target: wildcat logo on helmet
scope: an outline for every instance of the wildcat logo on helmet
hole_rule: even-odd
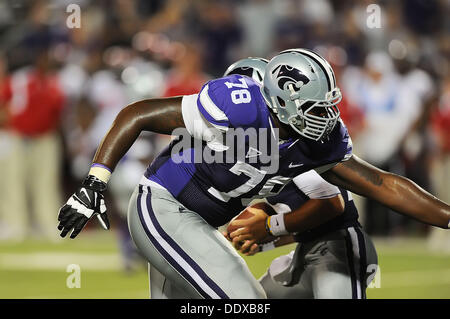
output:
[[[290,125],[292,129],[304,137],[317,141],[325,141],[333,130],[339,120],[339,110],[337,106],[342,97],[339,89],[336,85],[334,73],[330,65],[323,57],[312,51],[301,49],[291,49],[282,52],[270,60],[265,69],[265,73],[262,92],[266,101],[282,123]]]
[[[284,90],[288,89],[289,84],[293,84],[295,92],[297,91],[304,85],[310,82],[310,79],[301,71],[288,65],[280,65],[272,71],[272,75],[278,72],[277,76],[279,88]]]

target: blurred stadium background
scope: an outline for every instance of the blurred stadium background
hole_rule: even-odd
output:
[[[238,59],[249,56],[271,57],[283,48],[304,47],[315,50],[327,58],[335,69],[344,97],[340,107],[354,142],[355,153],[377,166],[408,177],[443,200],[450,202],[450,2],[446,0],[395,0],[391,1],[313,0],[180,1],[172,0],[50,0],[46,1],[0,0],[0,298],[148,298],[148,285],[145,264],[136,253],[128,234],[125,216],[129,196],[147,164],[167,142],[169,137],[144,133],[118,167],[109,187],[108,200],[113,229],[106,233],[94,222],[75,240],[61,240],[55,227],[58,208],[85,175],[97,146],[119,110],[132,101],[144,98],[196,93],[205,81],[221,75],[229,64]],[[450,298],[450,234],[410,220],[362,198],[356,198],[364,229],[373,237],[378,250],[381,274],[378,288],[368,289],[368,298]],[[259,278],[274,257],[290,251],[291,245],[246,259],[253,273]],[[80,265],[82,287],[70,289],[66,284],[70,264]],[[79,7],[80,25],[75,24]]]

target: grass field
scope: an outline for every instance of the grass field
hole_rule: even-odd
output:
[[[135,273],[127,274],[121,270],[122,263],[117,247],[117,240],[112,232],[85,232],[75,240],[65,240],[57,244],[33,241],[17,244],[0,241],[0,298],[144,298],[148,298],[148,286],[147,273],[144,263]],[[368,298],[450,298],[450,255],[427,252],[425,241],[418,239],[395,239],[393,240],[374,240],[378,251],[381,273],[380,288],[368,289]],[[290,251],[293,246],[287,246],[245,259],[256,278],[262,275],[273,258]],[[67,288],[66,281],[70,273],[66,271],[69,264],[78,264],[81,270],[81,288]]]

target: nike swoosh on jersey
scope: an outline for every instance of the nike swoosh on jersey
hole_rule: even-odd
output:
[[[305,164],[301,163],[297,164],[293,164],[293,163],[292,161],[289,165],[289,168],[293,168],[302,166]]]

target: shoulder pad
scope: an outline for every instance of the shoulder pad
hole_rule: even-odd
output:
[[[201,89],[197,102],[200,113],[213,125],[223,130],[227,130],[230,127],[261,127],[263,122],[265,123],[269,113],[263,97],[261,93],[259,84],[249,77],[238,75],[232,75],[209,81]]]

